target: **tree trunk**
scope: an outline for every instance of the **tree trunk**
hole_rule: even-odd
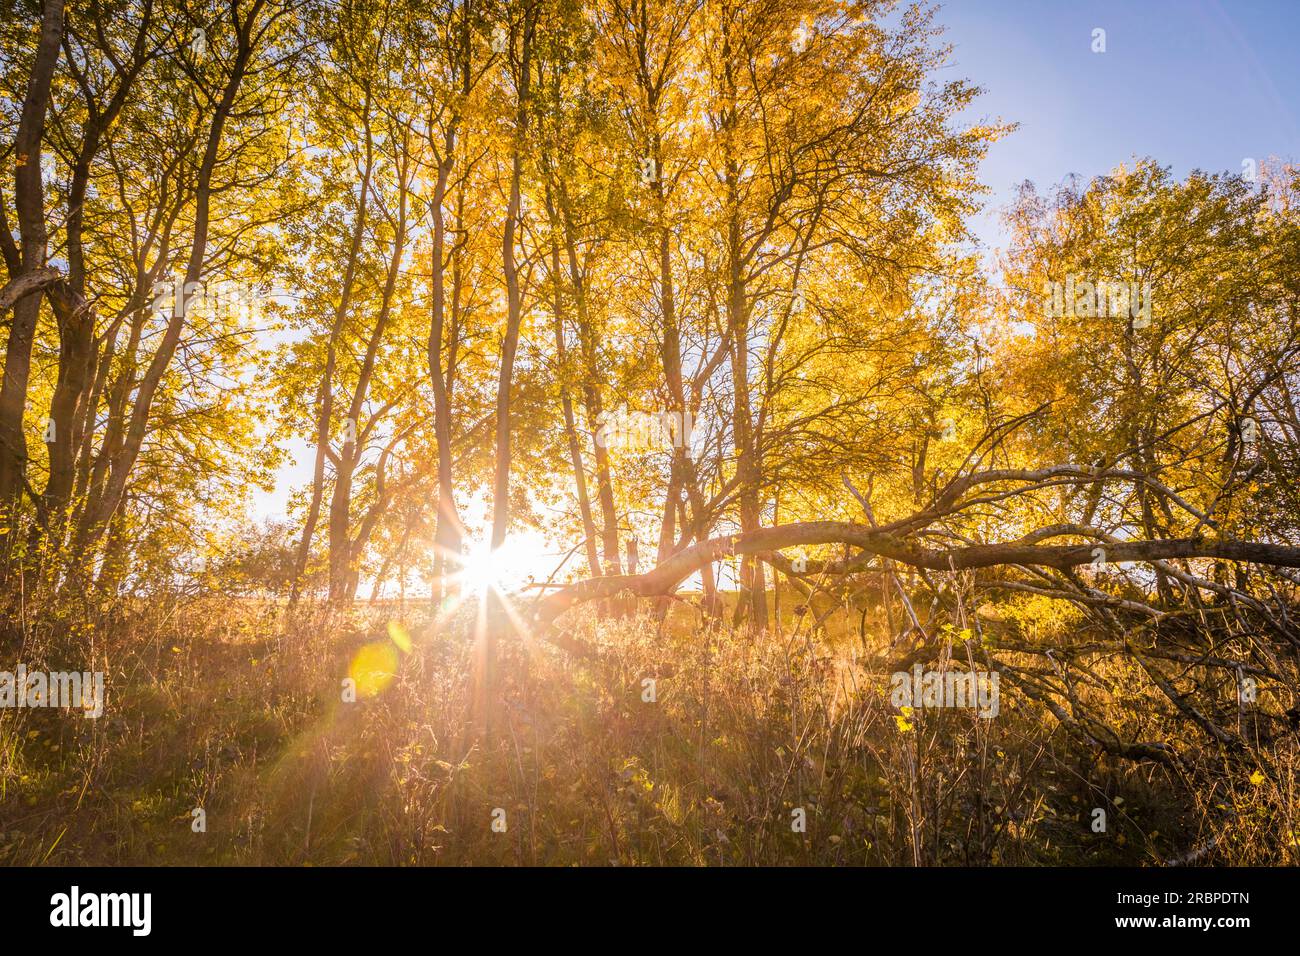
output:
[[[568,390],[568,366],[563,325],[564,314],[558,243],[553,235],[551,257],[554,304],[556,352],[560,383],[560,395],[567,443],[575,480],[575,484],[584,538],[584,547],[591,576],[600,576],[602,572],[597,546],[597,535],[589,498],[584,464],[576,427],[573,405]]]
[[[323,495],[326,461],[329,456],[330,433],[332,426],[333,397],[332,393],[338,342],[352,297],[359,255],[367,217],[369,185],[373,170],[373,143],[369,120],[369,94],[368,90],[362,112],[365,135],[365,159],[355,223],[338,303],[336,307],[327,348],[326,360],[317,392],[317,420],[315,458],[311,491],[303,532],[297,551],[289,602],[292,606],[298,601],[310,554],[311,545],[319,518]]]
[[[20,233],[20,267],[24,275],[45,267],[48,237],[45,219],[42,167],[42,145],[51,87],[59,56],[64,26],[64,0],[45,0],[39,38],[15,141],[15,211]],[[12,529],[13,522],[5,519],[16,505],[24,480],[27,457],[24,417],[34,335],[42,297],[29,294],[15,302],[6,350],[4,371],[0,386],[0,521]],[[11,531],[8,541],[15,539]]]
[[[80,560],[97,542],[121,503],[130,476],[146,434],[154,397],[178,345],[185,321],[186,305],[183,291],[181,301],[176,303],[158,348],[152,358],[140,385],[121,449],[112,462],[101,498],[88,506],[79,528],[72,556],[74,570]],[[206,253],[210,219],[211,181],[225,127],[253,54],[253,36],[264,0],[255,0],[237,32],[237,48],[228,79],[215,109],[197,176],[192,244],[182,289],[195,288],[201,277]]]
[[[522,317],[522,298],[515,246],[521,208],[521,185],[527,123],[533,33],[536,21],[536,9],[530,6],[524,13],[520,68],[517,83],[516,126],[513,138],[509,195],[502,241],[502,262],[507,294],[507,325],[502,345],[496,404],[496,435],[491,546],[495,551],[504,541],[509,530],[510,516],[509,494],[511,461],[511,390]]]

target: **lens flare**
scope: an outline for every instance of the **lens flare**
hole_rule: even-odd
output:
[[[376,696],[391,684],[396,674],[398,663],[397,651],[392,644],[385,640],[364,645],[355,654],[349,667],[349,677],[353,680],[357,696],[362,699]]]

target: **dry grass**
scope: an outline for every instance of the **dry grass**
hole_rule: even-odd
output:
[[[28,667],[67,665],[74,645],[108,673],[107,710],[99,721],[36,709],[0,711],[0,863],[6,864],[569,865],[867,864],[874,865],[1152,863],[1197,852],[1195,862],[1296,863],[1294,765],[1277,764],[1263,781],[1233,780],[1238,771],[1208,765],[1190,776],[1100,757],[1067,739],[1044,708],[1004,687],[1001,715],[986,721],[966,711],[919,711],[903,721],[889,701],[884,647],[835,631],[812,635],[788,620],[781,637],[710,628],[679,606],[664,627],[648,616],[587,616],[571,622],[569,635],[597,651],[582,659],[500,627],[497,705],[488,719],[474,701],[474,613],[435,629],[420,610],[400,615],[413,644],[399,651],[385,632],[395,609],[285,611],[273,605],[194,598],[118,609],[91,622],[91,641],[52,620],[33,628],[23,649]],[[343,703],[340,683],[359,647],[387,643],[400,663],[392,683],[372,698]],[[1149,722],[1150,704],[1141,689],[1108,704],[1119,727]],[[1091,832],[1092,809],[1107,810],[1107,833]],[[193,809],[206,811],[206,833],[192,831]],[[802,808],[807,831],[791,826]]]

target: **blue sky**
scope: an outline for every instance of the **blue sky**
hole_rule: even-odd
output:
[[[998,210],[1010,202],[1014,186],[1028,178],[1041,188],[1059,182],[1072,172],[1091,178],[1135,157],[1150,156],[1182,176],[1194,169],[1241,172],[1243,158],[1300,160],[1300,52],[1300,0],[1096,0],[1092,3],[1051,0],[949,0],[937,14],[955,51],[945,75],[965,77],[987,90],[971,112],[972,118],[995,117],[1020,123],[1020,129],[992,147],[980,177],[990,187],[989,208],[973,226],[986,245],[999,243]],[[1095,28],[1105,29],[1106,52],[1092,53],[1092,35]]]

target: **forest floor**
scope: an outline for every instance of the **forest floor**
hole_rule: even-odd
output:
[[[888,644],[879,614],[829,617],[825,631],[796,626],[795,597],[786,597],[781,633],[755,636],[705,624],[688,604],[677,604],[663,627],[648,614],[579,618],[567,632],[597,653],[581,658],[503,627],[497,641],[496,707],[476,703],[474,613],[433,628],[428,607],[360,606],[348,612],[206,598],[120,611],[95,627],[94,652],[107,673],[106,713],[96,720],[53,709],[0,711],[0,864],[554,865],[881,864],[887,865],[1154,864],[1195,851],[1208,832],[1205,810],[1151,766],[1112,762],[1072,746],[1042,707],[1006,693],[997,720],[958,710],[900,712],[889,701]],[[1196,860],[1223,863],[1226,846]],[[1096,809],[1105,810],[1107,829],[1095,833]]]

